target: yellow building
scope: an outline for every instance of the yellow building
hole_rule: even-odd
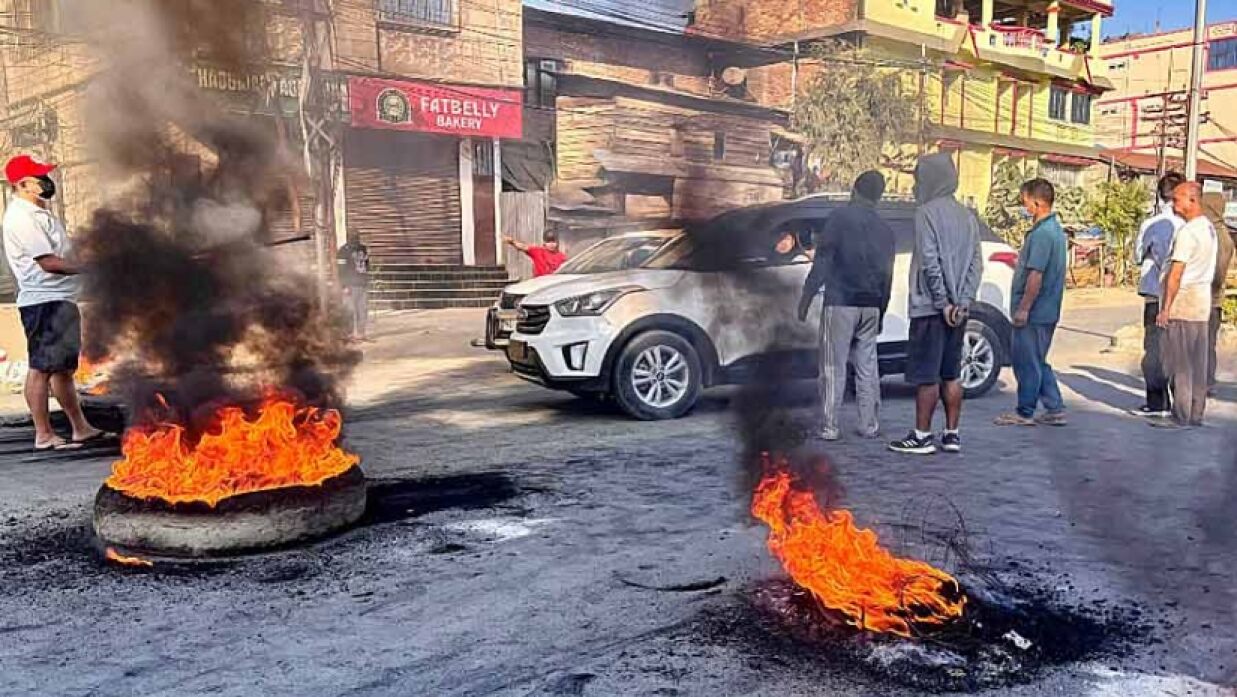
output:
[[[916,83],[925,123],[925,149],[954,151],[962,179],[959,198],[981,209],[986,205],[994,171],[1005,158],[1036,162],[1042,174],[1062,185],[1081,185],[1087,167],[1100,161],[1092,120],[1093,102],[1111,86],[1099,56],[1102,21],[1114,12],[1108,0],[798,0],[699,0],[692,27],[699,33],[762,44],[801,57],[812,42],[841,38],[866,48],[869,55],[908,71],[908,83]],[[800,58],[749,70],[749,90],[762,103],[789,108],[795,91],[809,83],[813,65]],[[894,176],[894,189],[906,191],[911,183],[906,175]],[[1087,29],[1088,39],[1072,39],[1074,28]]]
[[[1117,151],[1129,162],[1158,167],[1162,147],[1170,167],[1179,166],[1185,139],[1185,117],[1188,112],[1188,95],[1191,73],[1193,30],[1181,30],[1156,34],[1127,36],[1105,42],[1100,51],[1116,89],[1098,102],[1099,143]],[[1200,130],[1200,172],[1205,176],[1231,176],[1237,168],[1237,24],[1236,20],[1217,23],[1208,27],[1207,36],[1203,110],[1207,117]]]

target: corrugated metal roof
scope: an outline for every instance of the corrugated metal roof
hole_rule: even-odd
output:
[[[686,28],[688,13],[694,8],[694,0],[644,0],[638,3],[627,0],[524,0],[524,7],[541,11],[615,23],[620,25],[670,33],[683,33]]]

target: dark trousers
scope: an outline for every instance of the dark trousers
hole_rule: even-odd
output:
[[[1217,384],[1217,344],[1219,332],[1223,319],[1223,313],[1221,307],[1214,307],[1209,322],[1209,337],[1208,372],[1207,374],[1208,380],[1207,384],[1209,389],[1213,387]]]
[[[1205,414],[1207,385],[1207,343],[1208,321],[1193,321],[1171,320],[1165,334],[1163,347],[1164,353],[1164,364],[1170,374],[1174,401],[1173,416],[1180,424],[1201,425]]]
[[[1169,389],[1169,376],[1164,366],[1163,353],[1163,344],[1165,336],[1165,330],[1159,327],[1156,322],[1160,307],[1158,300],[1145,303],[1144,316],[1144,354],[1141,365],[1146,387],[1146,404],[1152,411],[1171,411],[1172,401]]]
[[[1047,359],[1057,325],[1030,324],[1023,327],[1014,328],[1012,336],[1012,365],[1017,382],[1017,412],[1024,417],[1032,417],[1041,402],[1046,411],[1054,413],[1064,411],[1063,399],[1053,370]]]

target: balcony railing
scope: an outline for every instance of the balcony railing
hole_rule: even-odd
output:
[[[378,21],[386,24],[402,26],[417,27],[449,31],[457,29],[457,0],[377,0]]]

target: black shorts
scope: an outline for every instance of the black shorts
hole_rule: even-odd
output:
[[[71,373],[77,371],[81,346],[81,318],[77,307],[74,303],[66,301],[53,301],[19,308],[28,348],[28,362],[31,369],[46,373]]]
[[[965,330],[965,324],[957,327],[949,327],[940,314],[934,316],[911,319],[910,326],[906,378],[907,382],[916,385],[933,385],[938,383],[958,380],[960,376]]]

